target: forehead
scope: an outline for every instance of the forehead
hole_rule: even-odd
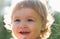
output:
[[[24,16],[22,17],[27,16],[35,16],[33,17],[37,16],[41,16],[38,14],[39,13],[34,10],[30,8],[21,8],[23,9],[16,10],[13,15],[16,16]]]

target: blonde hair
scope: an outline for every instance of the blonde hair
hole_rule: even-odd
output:
[[[5,26],[11,26],[11,22],[12,18],[13,15],[12,14],[14,14],[15,11],[22,8],[32,8],[33,9],[40,14],[41,18],[42,18],[43,24],[41,28],[40,37],[42,39],[46,39],[50,36],[51,32],[51,26],[54,21],[53,17],[51,15],[48,11],[48,9],[46,5],[40,1],[38,0],[24,0],[26,1],[22,1],[17,3],[16,4],[12,9],[9,16],[8,14],[9,17],[7,18],[10,20],[8,24],[8,22],[6,22],[6,17],[7,19],[6,15],[3,17],[5,18],[4,21],[6,24]]]

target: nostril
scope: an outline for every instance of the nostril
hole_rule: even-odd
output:
[[[27,26],[19,26],[18,28],[22,29],[27,28],[29,27]]]
[[[29,28],[26,26],[22,26],[22,28]]]

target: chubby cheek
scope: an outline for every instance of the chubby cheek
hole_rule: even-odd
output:
[[[19,34],[17,33],[18,31],[18,27],[17,26],[13,26],[12,29],[12,33],[16,36]]]
[[[40,30],[41,25],[42,24],[37,22],[35,23],[30,23],[32,24],[29,23],[28,25],[31,30],[35,32]]]
[[[13,32],[17,32],[18,30],[18,25],[14,24],[12,26],[12,30]]]
[[[18,29],[18,25],[14,24],[12,26],[12,34],[14,38],[18,38],[22,36],[19,36]]]
[[[30,24],[30,28],[32,32],[31,35],[32,38],[34,35],[34,38],[40,35],[40,26],[42,25],[35,23],[34,24]]]

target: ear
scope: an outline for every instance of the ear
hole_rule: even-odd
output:
[[[46,29],[46,24],[47,23],[43,22],[41,27],[41,31],[44,31],[45,27]]]
[[[40,32],[40,37],[44,37],[46,25],[46,23],[42,23],[42,24]]]

